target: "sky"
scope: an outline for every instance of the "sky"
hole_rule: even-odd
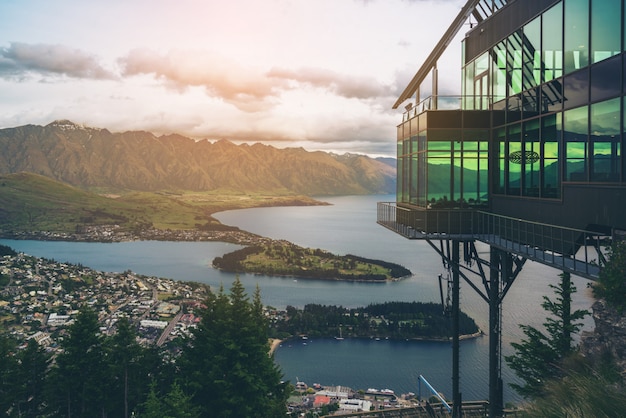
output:
[[[395,156],[396,129],[404,109],[391,107],[462,7],[464,0],[21,0],[0,0],[0,129],[30,124],[45,125],[59,118],[115,132],[146,130],[158,135],[176,133],[193,138],[269,144],[279,148],[294,147],[340,153],[356,153],[374,156]],[[463,29],[439,63],[439,94],[460,94],[460,45]]]

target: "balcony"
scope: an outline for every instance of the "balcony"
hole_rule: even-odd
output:
[[[377,223],[409,239],[470,241],[476,240],[534,261],[593,280],[597,279],[600,267],[605,261],[601,249],[610,238],[606,233],[563,227],[513,218],[475,209],[430,209],[391,202],[379,202],[377,210]]]

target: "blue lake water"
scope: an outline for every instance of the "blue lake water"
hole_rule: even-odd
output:
[[[443,272],[441,260],[426,242],[408,240],[376,224],[376,201],[394,201],[394,195],[319,198],[333,204],[329,206],[259,208],[223,212],[215,215],[221,222],[268,237],[287,240],[302,246],[325,249],[338,254],[353,254],[402,264],[414,273],[412,277],[397,282],[377,284],[282,278],[243,274],[241,280],[250,295],[259,285],[264,304],[282,308],[291,305],[301,307],[308,303],[314,303],[352,307],[387,301],[439,301],[438,275]],[[346,340],[325,340],[285,342],[274,354],[287,379],[294,381],[298,378],[308,383],[335,384],[361,389],[374,388],[388,388],[400,393],[417,392],[418,375],[422,374],[440,391],[451,396],[451,343]],[[85,243],[1,240],[1,244],[8,245],[27,254],[85,265],[98,270],[119,272],[129,270],[142,274],[205,283],[215,287],[222,285],[228,289],[236,275],[218,271],[211,267],[212,259],[241,247],[233,244],[212,242],[170,242],[148,241],[117,243]],[[503,353],[511,354],[510,342],[523,338],[517,324],[541,325],[547,315],[540,307],[543,295],[553,295],[548,285],[557,283],[559,271],[529,261],[505,298],[503,309]],[[461,342],[461,388],[464,399],[486,399],[488,394],[488,338],[482,338]],[[473,317],[483,330],[487,330],[488,306],[467,284],[461,283],[461,309]],[[592,302],[584,279],[573,278],[578,290],[574,299],[574,309],[588,309]],[[505,384],[516,379],[503,363],[503,377]],[[519,401],[515,393],[505,387],[505,401]],[[591,318],[586,319],[585,330],[592,327]],[[475,283],[481,288],[480,280],[475,277]]]

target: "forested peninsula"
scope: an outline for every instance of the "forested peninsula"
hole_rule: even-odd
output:
[[[314,304],[307,304],[302,310],[288,305],[284,317],[277,317],[270,325],[270,336],[282,340],[298,336],[306,336],[310,338],[385,338],[397,340],[449,340],[453,335],[450,318],[445,314],[441,305],[434,303],[406,302],[387,302],[380,304],[371,304],[366,307],[352,308]],[[468,337],[481,335],[481,331],[473,319],[460,311],[460,334]]]
[[[226,271],[240,273],[251,273],[272,276],[290,276],[304,278],[372,282],[384,282],[390,280],[395,280],[412,275],[411,271],[397,264],[350,255],[341,256],[319,249],[303,248],[287,241],[280,240],[251,246],[217,257],[213,261],[213,267]]]

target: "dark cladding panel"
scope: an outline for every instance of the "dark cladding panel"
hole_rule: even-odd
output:
[[[443,110],[439,111],[431,111],[427,112],[428,126],[429,129],[436,128],[461,128],[462,124],[462,115],[460,110]],[[421,129],[421,123],[420,126]]]
[[[610,226],[619,229],[626,229],[626,218],[623,214],[623,209],[626,205],[626,190],[621,187],[604,186],[598,185],[568,184],[563,186],[563,196],[562,201],[554,200],[527,199],[494,195],[491,199],[492,211],[497,214],[542,223],[580,229],[588,228],[592,225]]]
[[[482,111],[478,110],[474,111],[470,110],[465,110],[467,111],[463,111],[463,128],[489,128],[491,125],[491,111]]]
[[[542,12],[561,0],[516,0],[508,4],[489,18],[478,24],[468,34],[464,42],[465,48],[465,59],[466,63],[471,61],[501,40],[505,38],[515,30],[519,28]]]

